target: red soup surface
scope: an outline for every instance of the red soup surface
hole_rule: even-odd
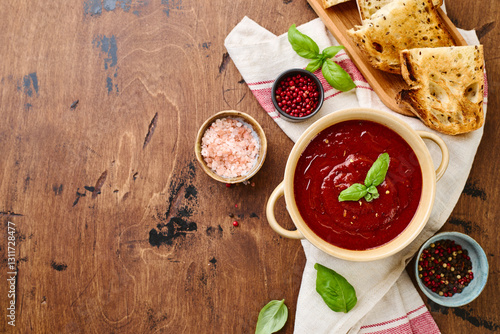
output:
[[[407,226],[412,219],[418,207],[422,189],[422,174],[416,155],[402,137],[388,127],[369,121],[346,121],[334,125],[320,132],[307,146],[298,161],[294,177],[294,190],[295,200],[302,218],[313,232],[329,243],[342,248],[353,250],[364,250],[381,246],[398,236]],[[358,201],[347,201],[339,202],[338,198],[341,191],[356,183],[363,184],[368,171],[380,154],[388,152],[390,159],[389,168],[384,182],[377,187],[380,197],[369,202],[363,198]]]

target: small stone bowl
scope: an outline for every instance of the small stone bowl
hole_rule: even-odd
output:
[[[247,181],[257,173],[264,163],[267,152],[267,140],[264,132],[261,126],[254,118],[247,114],[239,111],[231,110],[227,110],[225,111],[221,111],[207,119],[202,125],[198,131],[195,143],[195,153],[197,159],[205,173],[215,180],[228,184],[233,184]],[[255,138],[257,138],[259,143],[259,151],[256,162],[250,171],[246,174],[232,178],[225,178],[215,173],[206,163],[201,153],[202,139],[205,132],[215,120],[223,118],[231,118],[239,121],[245,125],[250,127]]]
[[[281,116],[285,119],[291,122],[299,122],[304,121],[311,118],[318,113],[322,106],[324,101],[324,89],[322,85],[320,80],[312,73],[303,69],[298,68],[285,71],[278,76],[275,81],[272,87],[272,101],[276,109]],[[276,91],[278,88],[280,83],[284,78],[297,75],[298,74],[310,78],[315,82],[317,87],[318,87],[319,99],[317,107],[308,115],[300,117],[293,116],[287,113],[280,108],[276,99]]]
[[[465,305],[471,302],[480,295],[486,284],[488,276],[488,271],[489,267],[486,255],[481,246],[473,239],[467,235],[457,232],[444,232],[435,235],[426,241],[421,247],[417,255],[415,263],[415,273],[418,286],[428,298],[440,305],[447,307],[457,307]],[[461,245],[463,249],[466,249],[472,263],[472,270],[474,277],[469,284],[463,289],[461,293],[457,293],[450,297],[440,296],[425,286],[422,281],[418,276],[418,262],[423,250],[427,248],[433,243],[444,239],[454,240],[456,244]]]

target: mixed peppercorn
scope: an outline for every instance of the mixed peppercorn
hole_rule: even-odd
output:
[[[275,97],[278,105],[281,110],[292,116],[299,117],[307,116],[313,112],[318,105],[320,96],[318,87],[314,81],[310,78],[300,74],[287,77],[281,80],[276,90]]]
[[[455,243],[455,241],[446,239],[437,241],[422,251],[420,258],[418,260],[418,267],[419,277],[428,288],[441,296],[450,297],[457,293],[461,293],[464,288],[471,282],[474,277],[472,270],[472,263],[468,254],[468,251],[461,246]]]

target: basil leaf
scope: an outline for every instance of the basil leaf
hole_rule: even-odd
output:
[[[368,188],[367,189],[368,192],[364,197],[367,202],[371,202],[374,198],[375,199],[379,198],[379,194],[377,188],[373,185]]]
[[[322,73],[328,83],[333,87],[338,90],[343,91],[348,91],[355,88],[355,84],[347,72],[346,72],[337,64],[331,60],[327,59],[324,63],[322,67]]]
[[[356,293],[354,288],[344,277],[332,270],[318,263],[313,266],[317,271],[316,290],[320,295],[329,308],[336,312],[342,312],[346,313],[352,309],[356,305],[357,301]]]
[[[273,300],[263,307],[259,313],[255,334],[267,334],[274,333],[280,330],[285,324],[287,320],[288,316],[288,310],[285,304],[284,305],[284,299],[280,301],[278,300]]]
[[[305,69],[313,73],[317,70],[323,65],[324,59],[320,57],[320,58],[313,59],[307,66]]]
[[[322,53],[325,57],[326,58],[331,58],[335,56],[340,50],[344,49],[344,46],[332,46],[324,49]]]
[[[297,53],[300,56],[309,59],[313,59],[319,56],[319,48],[315,41],[306,35],[299,32],[296,28],[295,23],[288,29],[288,39],[292,47]]]
[[[365,179],[365,184],[367,187],[380,185],[384,180],[386,176],[388,169],[390,161],[389,154],[387,153],[382,153],[377,159],[369,170]]]
[[[376,186],[372,185],[373,186],[369,186],[367,189],[368,193],[373,194],[371,195],[378,194],[378,190],[377,190]]]
[[[338,199],[340,202],[345,201],[357,201],[365,196],[368,192],[366,186],[358,183],[355,183],[348,188],[342,191],[339,195]]]

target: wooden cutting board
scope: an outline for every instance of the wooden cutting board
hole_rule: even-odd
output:
[[[345,46],[347,52],[354,63],[377,94],[385,105],[392,110],[405,115],[414,116],[411,111],[396,102],[396,95],[403,89],[408,89],[408,86],[401,76],[381,71],[372,67],[364,56],[361,51],[347,34],[347,30],[352,28],[356,25],[361,25],[361,20],[355,0],[353,0],[325,9],[323,7],[321,0],[308,0],[308,2],[332,34],[341,45]],[[442,19],[444,24],[454,39],[457,45],[467,45],[461,34],[443,11],[438,8],[438,12]]]

